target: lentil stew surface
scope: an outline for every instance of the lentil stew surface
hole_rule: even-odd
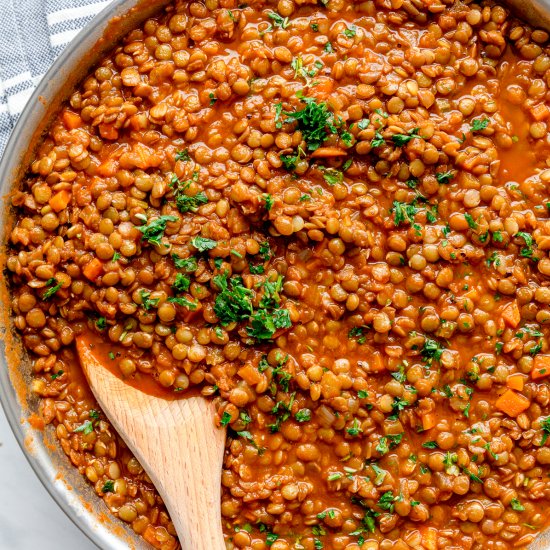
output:
[[[75,355],[74,336],[84,334],[107,367],[136,387],[173,399],[199,392],[215,400],[220,423],[229,427],[222,477],[222,519],[228,548],[287,550],[492,549],[525,548],[549,522],[550,466],[550,215],[550,52],[547,33],[528,27],[497,4],[440,0],[261,0],[238,4],[233,0],[206,0],[202,3],[178,1],[129,35],[74,92],[53,123],[12,203],[17,215],[6,265],[11,284],[14,322],[33,361],[33,391],[41,397],[39,413],[45,425],[51,425],[71,463],[88,479],[111,512],[160,550],[179,547],[175,531],[156,489],[90,396]]]

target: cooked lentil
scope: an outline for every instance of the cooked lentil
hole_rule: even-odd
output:
[[[177,547],[175,530],[150,480],[93,402],[74,357],[74,335],[87,333],[106,366],[138,388],[176,397],[196,390],[216,399],[221,424],[230,426],[222,477],[222,515],[228,548],[319,549],[462,548],[500,550],[526,547],[548,523],[550,445],[550,352],[547,341],[550,320],[549,119],[550,52],[547,32],[531,29],[494,3],[406,0],[253,1],[207,0],[203,3],[178,1],[129,35],[82,84],[56,118],[12,204],[17,212],[7,264],[12,284],[14,321],[34,362],[33,390],[41,397],[40,414],[54,428],[65,453],[94,486],[111,511],[154,546],[166,550]]]

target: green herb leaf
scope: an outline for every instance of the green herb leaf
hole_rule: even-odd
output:
[[[419,128],[415,128],[411,130],[406,134],[395,134],[392,136],[392,140],[395,145],[399,147],[402,147],[408,143],[413,139],[419,137],[418,132],[419,134]]]
[[[46,281],[46,285],[47,289],[42,296],[42,300],[46,301],[52,298],[58,291],[62,287],[62,283],[59,283],[56,278],[51,278]]]
[[[171,287],[176,293],[183,293],[188,291],[190,286],[190,279],[181,273],[177,273],[175,280]]]
[[[211,250],[217,246],[217,241],[199,236],[196,236],[190,240],[190,244],[196,248],[199,252],[203,252]]]
[[[188,162],[190,159],[190,157],[188,149],[183,149],[185,150],[179,151],[177,152],[175,156],[175,160],[178,161]]]
[[[330,133],[336,134],[337,130],[334,124],[334,114],[328,110],[328,106],[326,102],[317,103],[316,99],[301,96],[301,100],[305,105],[304,109],[293,112],[284,112],[289,121],[296,121],[309,150],[313,151],[319,148],[326,140]]]
[[[102,488],[102,491],[103,493],[114,492],[114,481],[110,480],[107,480],[104,484]]]
[[[311,410],[306,408],[302,409],[301,409],[295,414],[295,418],[299,423],[307,422],[311,420]]]
[[[258,340],[270,340],[278,329],[286,328],[290,328],[292,324],[288,310],[284,309],[276,309],[270,312],[264,309],[261,309],[254,313],[250,319],[251,321],[251,326],[247,327],[247,331],[248,335],[257,339]]]
[[[80,432],[84,434],[85,435],[87,435],[93,432],[93,424],[91,420],[85,420],[84,423],[73,430],[73,433],[77,433]]]
[[[273,21],[273,25],[282,29],[287,29],[290,24],[289,18],[287,17],[283,17],[279,14],[275,12],[270,12],[269,14],[268,12],[268,17]]]
[[[398,226],[401,224],[406,222],[410,224],[414,224],[414,218],[418,210],[413,204],[404,203],[397,201],[393,201],[393,205],[391,209],[390,208],[390,213],[394,213],[394,225]]]
[[[448,171],[446,172],[436,172],[435,177],[436,175],[436,180],[441,184],[449,184],[452,179],[453,179],[455,175],[453,171]]]
[[[140,295],[142,302],[142,307],[147,311],[148,311],[152,308],[157,306],[160,300],[160,298],[156,298],[152,299],[150,298],[151,292],[143,290],[140,291]]]
[[[172,254],[172,258],[177,269],[180,269],[187,273],[191,273],[195,272],[198,268],[198,263],[196,258],[192,256],[187,258],[181,258],[176,254]]]
[[[489,123],[489,119],[487,118],[482,118],[484,119],[479,119],[473,120],[472,124],[471,125],[471,131],[474,132],[481,131],[487,128],[487,127]]]
[[[159,246],[161,245],[161,239],[164,235],[165,230],[168,222],[174,222],[178,220],[177,216],[163,215],[145,225],[136,228],[142,233],[142,241],[146,241],[151,244]]]
[[[252,315],[253,311],[252,299],[253,291],[245,287],[241,277],[235,276],[230,279],[227,278],[227,272],[213,277],[213,281],[220,290],[219,294],[215,297],[214,312],[217,316],[222,326],[226,326],[234,322],[238,322],[246,320]]]
[[[220,424],[225,427],[226,426],[231,422],[231,414],[226,411],[225,410],[220,420]]]
[[[166,302],[173,303],[180,306],[185,307],[190,310],[195,310],[198,306],[198,304],[184,297],[169,297]]]

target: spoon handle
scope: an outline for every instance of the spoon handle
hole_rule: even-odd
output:
[[[226,431],[215,427],[215,406],[200,396],[170,401],[146,394],[127,385],[98,362],[85,339],[78,339],[77,348],[82,366],[96,399],[114,427],[141,464],[163,499],[176,529],[183,550],[225,550],[221,521],[221,474]]]
[[[517,16],[527,21],[533,26],[550,31],[550,0],[505,0],[505,4],[511,8]]]

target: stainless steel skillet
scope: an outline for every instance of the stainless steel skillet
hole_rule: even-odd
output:
[[[125,550],[132,548],[145,550],[151,547],[126,526],[110,518],[103,503],[74,467],[68,468],[65,456],[50,432],[43,434],[32,429],[28,419],[37,406],[37,400],[24,389],[30,387],[30,363],[20,344],[12,337],[14,330],[8,319],[0,315],[0,400],[12,429],[32,468],[52,497],[83,533],[102,549]],[[8,195],[17,181],[24,175],[35,147],[48,127],[50,118],[95,63],[124,35],[166,4],[170,0],[113,0],[73,41],[52,66],[34,93],[16,125],[0,163],[0,191],[3,197]],[[517,15],[550,31],[550,0],[506,0],[506,4],[513,7]],[[0,224],[3,244],[9,231],[9,210],[6,202],[0,213]],[[533,543],[532,549],[550,549],[550,529]],[[9,294],[3,279],[0,283],[0,301],[5,309],[9,302]]]

